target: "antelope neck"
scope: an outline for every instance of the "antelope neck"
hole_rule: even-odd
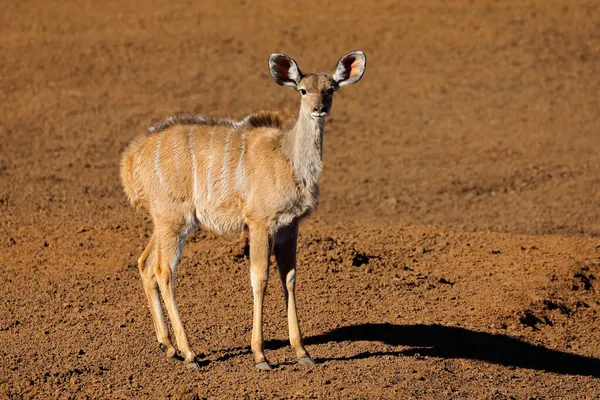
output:
[[[324,119],[315,119],[310,116],[310,112],[305,112],[301,109],[298,119],[295,124],[286,134],[286,152],[291,161],[297,179],[307,188],[311,188],[317,185],[322,168],[322,147],[324,123]]]

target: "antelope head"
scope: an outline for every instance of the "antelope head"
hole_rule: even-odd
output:
[[[366,67],[366,56],[361,50],[345,54],[338,62],[332,74],[317,72],[303,74],[294,60],[289,56],[282,54],[272,54],[269,60],[270,71],[276,83],[282,86],[289,86],[301,95],[301,114],[307,115],[316,120],[322,121],[330,112],[332,105],[333,94],[342,87],[356,83],[362,78]]]

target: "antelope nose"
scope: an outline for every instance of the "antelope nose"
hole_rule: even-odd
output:
[[[318,113],[325,112],[325,106],[323,105],[321,106],[315,106],[313,110],[315,112],[320,112]]]

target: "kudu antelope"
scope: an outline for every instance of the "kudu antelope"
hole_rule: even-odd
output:
[[[282,283],[288,316],[290,342],[300,364],[314,364],[303,344],[297,316],[295,296],[296,266],[296,247],[299,221],[315,209],[318,193],[318,181],[322,167],[322,144],[325,119],[331,109],[333,93],[340,88],[358,82],[364,73],[366,62],[364,52],[356,51],[341,57],[332,75],[319,72],[303,74],[294,59],[282,54],[272,54],[269,60],[270,71],[277,84],[291,87],[301,95],[299,115],[295,123],[286,128],[277,113],[265,112],[251,115],[240,121],[189,116],[173,117],[148,129],[148,133],[136,137],[124,152],[121,163],[121,177],[125,192],[133,205],[146,211],[153,221],[154,230],[147,246],[137,261],[159,344],[170,359],[176,357],[176,350],[170,338],[161,303],[161,297],[172,325],[177,345],[188,368],[199,369],[195,354],[191,349],[180,316],[175,296],[176,269],[187,236],[198,226],[220,233],[248,230],[250,247],[250,276],[254,302],[251,347],[257,369],[271,369],[264,354],[262,326],[263,300],[267,286],[269,259],[273,250]]]

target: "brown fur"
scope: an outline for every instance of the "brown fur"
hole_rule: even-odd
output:
[[[261,111],[246,118],[245,121],[249,127],[255,128],[264,127],[269,127],[281,129],[285,128],[285,120],[282,114],[278,112],[268,111]]]

